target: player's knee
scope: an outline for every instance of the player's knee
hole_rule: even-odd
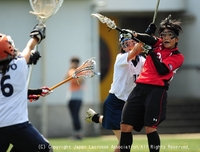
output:
[[[121,124],[120,126],[121,132],[131,132],[133,130],[133,126],[126,124]]]
[[[157,131],[158,130],[154,127],[151,127],[145,126],[145,130],[146,134],[150,134],[149,133]]]

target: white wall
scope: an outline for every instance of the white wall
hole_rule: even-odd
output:
[[[157,3],[158,0],[96,0],[96,3],[100,5],[104,4],[104,6],[102,7],[98,7],[97,6],[96,11],[103,12],[148,12],[154,10],[155,10]],[[159,11],[170,11],[168,10],[175,11],[181,11],[185,9],[186,5],[186,0],[160,0],[159,9]]]
[[[186,13],[180,17],[182,17],[183,32],[180,36],[179,50],[184,54],[185,58],[184,64],[183,65],[180,69],[175,76],[173,81],[172,82],[171,87],[169,92],[171,96],[178,98],[200,98],[200,92],[199,94],[200,86],[200,69],[197,69],[193,67],[196,66],[200,67],[200,59],[199,61],[200,53],[199,49],[200,47],[200,33],[199,35],[200,19],[199,11],[200,1],[198,0],[194,0],[190,1],[187,1]],[[189,68],[185,69],[186,65],[188,67],[189,65]]]

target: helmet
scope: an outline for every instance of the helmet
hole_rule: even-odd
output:
[[[10,36],[6,36],[6,35],[0,33],[0,61],[5,59],[11,56],[14,56],[14,51],[15,53],[14,48],[14,43]]]
[[[124,43],[124,42],[128,40],[132,39],[132,33],[131,35],[132,31],[128,29],[122,29],[123,33],[122,31],[119,36],[119,41],[122,47]]]

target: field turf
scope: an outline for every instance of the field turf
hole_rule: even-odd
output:
[[[80,152],[78,151],[87,152],[113,152],[116,145],[117,145],[117,141],[116,137],[111,135],[111,136],[88,137],[86,137],[81,140],[71,140],[66,138],[62,138],[50,139],[49,140],[54,150],[54,152]],[[161,136],[160,134],[161,143],[160,152],[200,152],[200,134],[178,134],[166,135],[162,134]],[[149,152],[148,148],[146,135],[135,135],[134,138],[134,143],[133,143],[131,152]]]

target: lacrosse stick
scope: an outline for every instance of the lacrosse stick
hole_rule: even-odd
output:
[[[88,77],[90,78],[95,76],[96,75],[100,75],[100,74],[98,71],[96,74],[95,69],[96,63],[93,59],[92,57],[91,59],[87,59],[82,65],[78,67],[72,75],[73,76],[71,76],[68,78],[55,85],[50,88],[50,90],[54,90],[56,88],[69,81],[73,79],[79,78],[82,77]]]
[[[29,0],[31,6],[33,10],[33,11],[28,12],[37,16],[37,20],[39,21],[39,24],[44,24],[48,18],[56,13],[62,5],[62,4],[64,0]]]
[[[115,22],[109,18],[98,13],[94,13],[90,15],[93,17],[97,17],[95,18],[99,19],[100,22],[107,25],[110,29],[116,29],[118,31],[124,33],[122,32],[127,32],[125,31],[124,31],[120,28],[116,26]],[[132,38],[137,42],[141,42],[139,43],[145,44],[142,42],[138,39],[134,37]]]
[[[44,24],[48,18],[55,14],[59,9],[61,7],[64,0],[29,0],[31,6],[33,10],[33,11],[28,12],[30,13],[37,16],[37,20],[39,21],[38,27],[40,24]],[[33,69],[34,64],[31,64],[29,68],[29,70],[27,82],[27,88],[29,85]]]
[[[122,28],[117,27],[114,21],[109,18],[98,13],[94,13],[90,15],[93,17],[97,17],[95,18],[99,19],[100,22],[107,25],[110,29],[116,29],[118,31],[124,33],[122,32],[126,32],[121,29]],[[144,52],[148,52],[152,47],[148,45],[147,45],[135,37],[132,37],[135,41],[141,44],[142,44],[142,49],[143,47]]]
[[[153,18],[153,23],[155,23],[156,18],[157,14],[160,1],[161,0],[157,0],[157,4],[156,7]]]

